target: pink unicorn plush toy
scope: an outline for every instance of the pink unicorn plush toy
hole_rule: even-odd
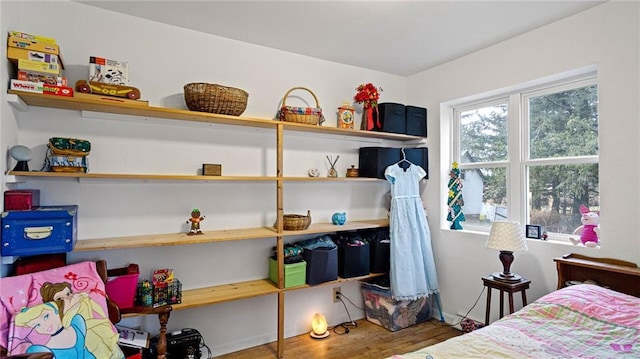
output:
[[[587,247],[596,247],[599,242],[599,212],[591,212],[583,203],[580,207],[582,225],[576,228],[573,233],[575,235],[580,235],[580,239],[570,237],[570,239],[575,246],[581,243]]]

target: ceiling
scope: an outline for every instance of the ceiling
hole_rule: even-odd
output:
[[[414,74],[590,8],[606,1],[581,0],[525,1],[513,0],[491,1],[478,0],[474,1],[269,1],[198,1],[176,0],[148,1],[115,1],[74,0],[88,5],[245,42],[340,63],[402,76]]]

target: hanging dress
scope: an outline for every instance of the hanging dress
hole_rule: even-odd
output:
[[[390,237],[391,241],[390,252],[390,281],[393,297],[399,300],[412,300],[438,292],[438,282],[431,242],[430,232],[425,213],[419,193],[419,182],[427,174],[422,167],[412,164],[405,170],[396,163],[386,168],[385,177],[391,185],[391,192]]]

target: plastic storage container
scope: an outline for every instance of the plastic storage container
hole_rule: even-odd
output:
[[[364,299],[366,318],[369,322],[379,325],[391,331],[396,331],[431,319],[431,297],[425,297],[414,300],[406,300],[400,301],[393,299],[390,289],[376,285],[376,282],[361,282],[361,288]]]
[[[108,280],[105,288],[108,296],[122,309],[130,308],[134,306],[136,295],[136,291],[139,274],[137,273],[132,273],[110,278]]]

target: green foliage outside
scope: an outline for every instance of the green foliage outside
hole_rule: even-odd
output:
[[[590,156],[598,155],[598,108],[597,87],[595,85],[531,98],[529,103],[530,125],[530,158],[535,159]],[[599,190],[598,165],[590,163],[570,165],[535,165],[529,167],[529,184],[530,216],[529,223],[542,225],[545,231],[559,233],[572,233],[574,229],[580,225],[580,204],[584,204],[592,209],[599,209]],[[469,163],[507,161],[507,105],[503,104],[464,113],[461,118],[462,163]],[[490,167],[480,169],[484,182],[483,203],[508,206],[506,196],[506,167]]]

